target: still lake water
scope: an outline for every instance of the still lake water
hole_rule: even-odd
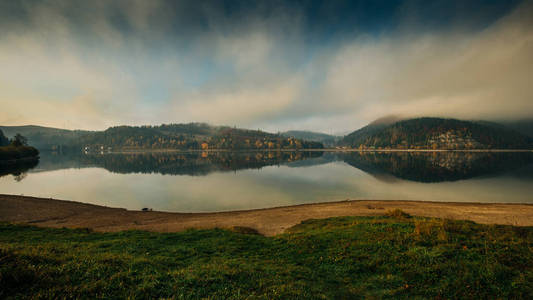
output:
[[[38,165],[16,170],[0,170],[0,193],[55,198],[137,210],[147,207],[162,211],[187,212],[209,212],[260,208],[351,199],[452,201],[457,202],[500,202],[533,203],[533,153],[416,152],[387,153],[367,152],[363,153],[311,152],[195,152],[188,153],[160,152],[117,154],[57,154],[42,152]]]

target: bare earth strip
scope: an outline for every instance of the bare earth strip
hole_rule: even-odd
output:
[[[278,234],[304,220],[343,216],[371,216],[382,215],[387,211],[399,208],[412,215],[453,219],[469,220],[486,224],[505,224],[521,226],[533,226],[533,204],[497,204],[400,201],[374,201],[360,200],[301,205],[253,210],[212,213],[176,213],[131,211],[69,201],[9,195],[0,195],[0,221],[6,222],[23,223],[47,227],[90,228],[97,231],[117,231],[133,229],[162,232],[176,232],[191,228],[229,228],[235,226],[251,227],[265,235],[270,236]]]

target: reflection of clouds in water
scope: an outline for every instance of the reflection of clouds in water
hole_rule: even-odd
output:
[[[453,201],[458,202],[521,202],[532,203],[533,186],[532,177],[519,179],[511,176],[501,176],[435,183],[426,183],[397,179],[393,183],[382,180],[340,161],[304,167],[270,166],[259,169],[245,169],[234,172],[212,173],[206,176],[178,176],[155,174],[121,174],[113,173],[101,168],[64,169],[31,173],[24,180],[17,182],[7,176],[0,178],[0,191],[7,194],[20,194],[77,201],[138,210],[144,207],[149,207],[155,210],[192,212],[248,209],[350,199],[401,200]]]

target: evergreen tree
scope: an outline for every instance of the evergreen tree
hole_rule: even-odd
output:
[[[17,133],[12,141],[12,145],[16,146],[17,147],[23,146],[27,146],[27,138],[18,133]]]
[[[0,129],[0,146],[7,146],[9,144],[9,140]]]

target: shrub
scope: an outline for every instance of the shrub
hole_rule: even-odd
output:
[[[415,220],[414,225],[415,225],[413,233],[417,239],[422,239],[435,238],[440,241],[444,241],[448,240],[448,234],[446,230],[446,226],[450,222],[438,220]]]
[[[405,212],[400,209],[394,209],[394,210],[386,212],[386,214],[385,215],[390,217],[397,218],[411,218],[411,215]]]
[[[0,147],[0,160],[12,160],[31,157],[36,157],[39,155],[39,151],[36,148],[28,146],[21,146],[15,147],[17,146],[9,145],[11,146]]]

